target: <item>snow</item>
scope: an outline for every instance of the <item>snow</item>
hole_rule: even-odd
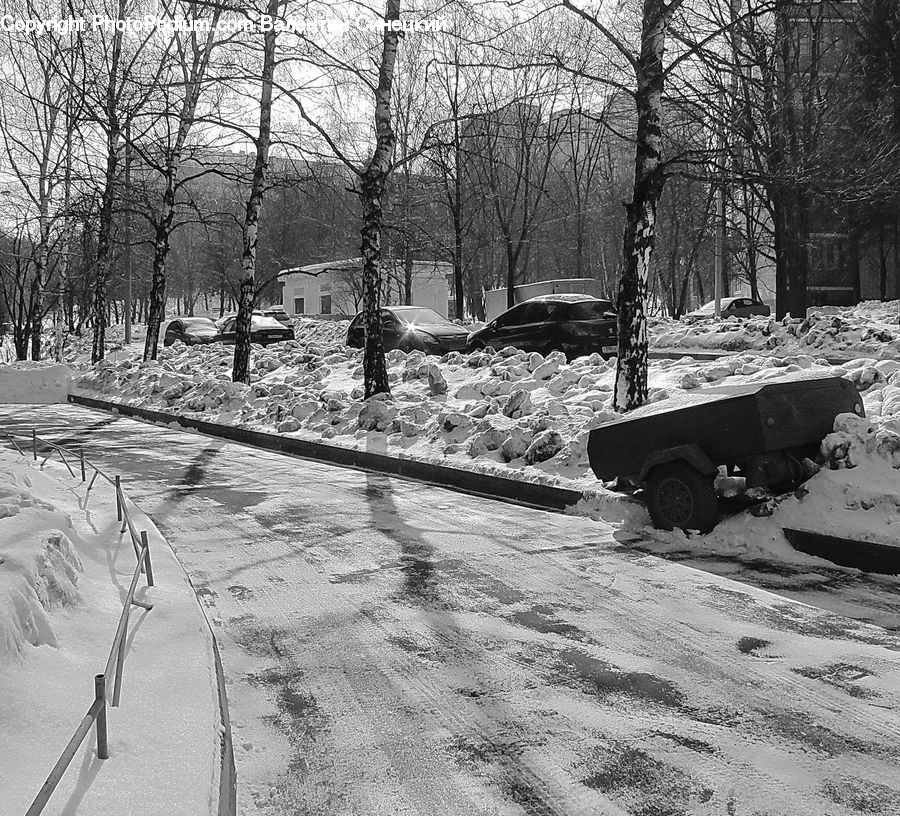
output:
[[[343,346],[348,321],[324,321],[295,319],[296,341],[253,350],[251,386],[230,382],[233,349],[219,345],[162,348],[157,361],[142,362],[139,343],[73,376],[70,388],[85,395],[251,429],[456,467],[482,473],[584,491],[585,499],[575,510],[655,536],[642,505],[628,497],[605,489],[593,476],[586,457],[589,430],[620,418],[612,403],[616,363],[591,354],[568,363],[560,352],[543,356],[510,348],[466,354],[454,352],[439,358],[419,352],[388,351],[387,360],[392,393],[363,400],[362,351]],[[848,310],[813,310],[805,320],[731,319],[721,322],[691,319],[687,323],[655,322],[653,341],[723,349],[737,336],[749,350],[704,362],[689,358],[650,361],[648,410],[715,398],[716,389],[756,385],[774,380],[842,376],[854,383],[862,396],[868,420],[883,449],[895,446],[900,435],[900,361],[891,327],[898,303],[865,303]],[[761,547],[772,557],[801,559],[780,536],[779,522],[826,533],[837,524],[849,537],[882,539],[889,531],[883,523],[870,530],[879,513],[888,517],[897,488],[897,456],[876,464],[867,458],[856,475],[846,467],[810,481],[803,496],[779,505],[769,520],[743,514],[722,524],[711,537],[692,537],[692,548],[752,552]],[[868,353],[832,365],[831,354]],[[863,496],[863,477],[872,480]]]
[[[0,731],[7,749],[0,753],[1,812],[24,814],[92,701],[94,675],[103,671],[135,563],[130,540],[119,533],[113,490],[99,477],[90,494],[59,465],[49,461],[43,469],[11,450],[0,450],[0,645]],[[95,755],[95,733],[91,730],[44,812],[112,816],[127,814],[216,813],[218,808],[219,734],[220,722],[211,637],[202,612],[180,564],[152,522],[133,504],[130,508],[137,527],[148,531],[156,587],[139,589],[137,597],[155,604],[149,613],[135,606],[132,611],[120,707],[107,709],[110,758],[102,762]]]
[[[690,315],[679,321],[663,318],[649,318],[650,346],[656,349],[720,350],[730,352],[753,350],[780,355],[807,353],[834,358],[876,357],[900,360],[900,301],[867,301],[852,307],[811,307],[805,319],[788,316],[779,321],[769,317],[755,316],[748,318],[729,317],[724,319]]]
[[[49,362],[20,361],[0,366],[0,403],[50,404],[66,401],[68,384],[73,372],[68,365]]]

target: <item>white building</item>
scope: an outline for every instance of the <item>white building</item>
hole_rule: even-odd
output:
[[[285,310],[293,315],[331,316],[351,316],[361,309],[362,303],[362,258],[354,258],[281,270],[278,275],[283,284],[282,301]],[[453,267],[449,263],[438,261],[414,261],[412,270],[411,305],[427,307],[444,316],[448,316],[449,282]],[[397,305],[403,303],[403,268],[397,261],[384,261],[386,284],[383,299],[383,305]]]

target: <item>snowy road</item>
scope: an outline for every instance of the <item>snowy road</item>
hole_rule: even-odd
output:
[[[735,814],[897,814],[900,803],[900,636],[620,546],[603,524],[495,503],[390,478],[314,464],[65,406],[0,408],[0,428],[31,428],[57,441],[85,442],[95,460],[123,474],[123,487],[154,519],[176,548],[216,627],[228,681],[242,814]]]

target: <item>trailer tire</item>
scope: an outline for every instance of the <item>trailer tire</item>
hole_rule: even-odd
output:
[[[673,462],[654,467],[646,477],[646,499],[650,515],[655,527],[665,530],[679,529],[695,530],[705,534],[714,528],[720,517],[720,509],[714,486],[714,477],[703,475],[691,466],[683,462]]]

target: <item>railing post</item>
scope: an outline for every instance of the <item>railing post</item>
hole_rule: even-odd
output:
[[[108,759],[108,754],[106,709],[106,682],[104,674],[99,674],[95,676],[95,700],[101,703],[97,714],[96,721],[97,756],[101,759]]]
[[[112,703],[113,708],[119,706],[122,677],[126,643],[128,634],[128,622],[130,611],[126,614],[125,621],[120,640],[118,645],[116,663],[115,676]]]
[[[83,448],[80,452],[80,463],[82,482],[86,482],[85,458]]]
[[[116,474],[115,479],[116,505],[117,511],[117,520],[122,521],[123,517],[122,512],[121,497],[120,476]]]
[[[34,461],[37,461],[37,447],[36,430],[32,429],[32,441],[33,455]]]
[[[147,583],[149,587],[154,585],[152,569],[150,557],[149,543],[146,531],[141,531],[141,538],[142,546],[146,552],[145,551],[144,566],[145,564]]]

